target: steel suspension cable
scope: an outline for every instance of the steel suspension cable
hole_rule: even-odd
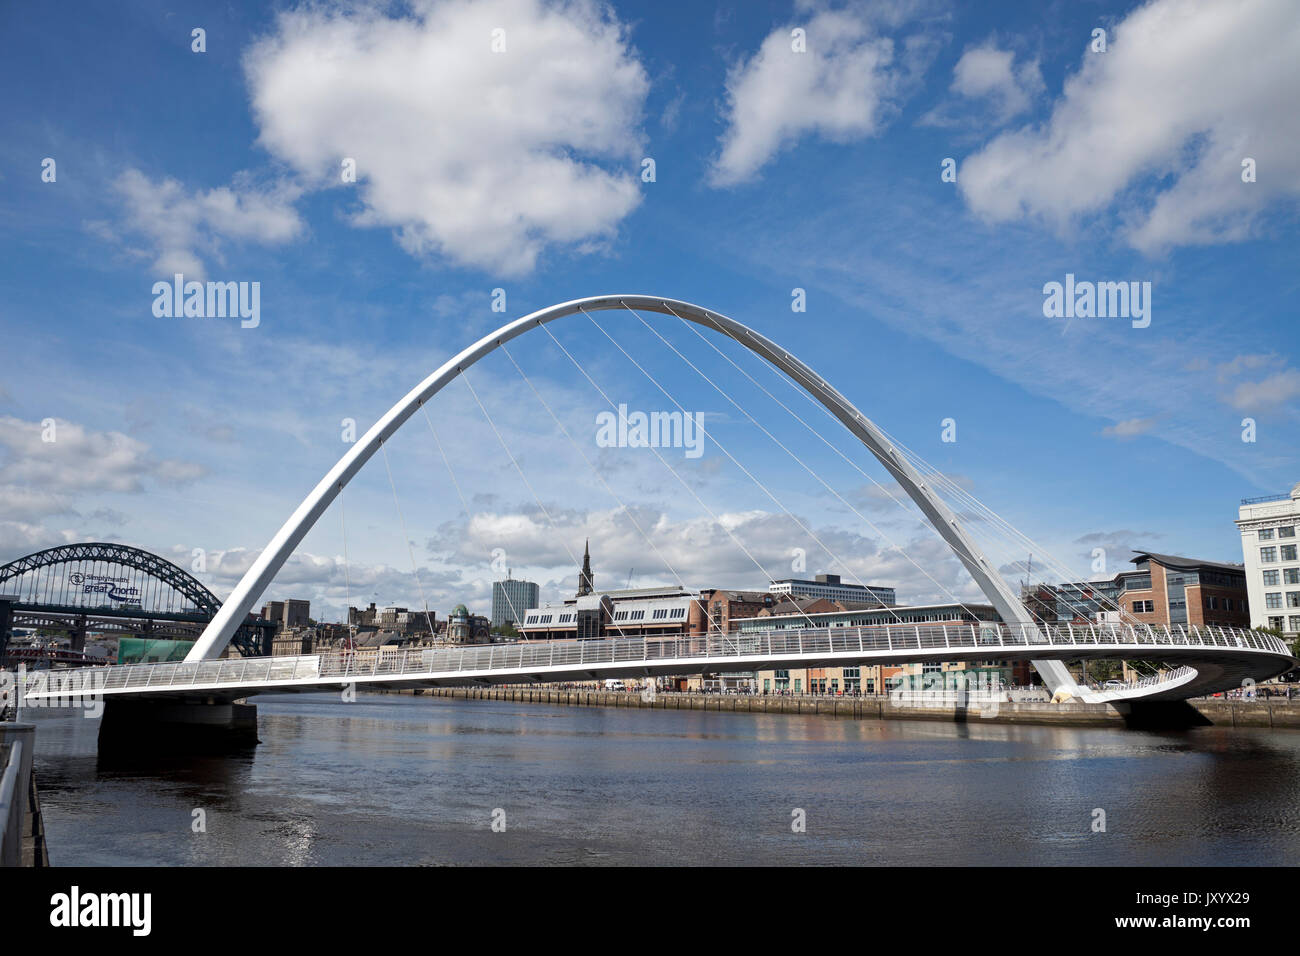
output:
[[[954,496],[979,512],[1001,529],[1006,543],[1014,548],[1017,537],[1021,545],[1045,558],[1044,563],[1067,583],[1073,579],[1079,583],[1084,583],[1070,568],[1050,553],[1039,543],[1030,538],[1000,515],[919,455],[901,443],[895,443],[917,470],[928,471],[934,480],[945,485]],[[1119,604],[1106,596],[1098,594],[1099,602],[1109,602],[1114,609],[1123,615],[1127,615]],[[1065,602],[1077,610],[1086,609],[1086,605],[1073,603],[1067,597]]]
[[[650,450],[660,462],[695,500],[769,582],[775,581],[775,577],[759,562],[732,531],[703,500],[698,494],[659,452],[657,448],[651,446]],[[601,395],[617,415],[618,410],[617,406],[608,395],[559,341],[544,323],[541,327],[575,367]],[[799,606],[797,601],[793,601],[797,610],[812,628],[816,626],[809,615]]]
[[[874,484],[892,501],[904,510],[908,510],[887,488],[879,483],[846,455],[830,442],[815,429],[810,426],[786,406],[768,392],[769,396],[789,412],[794,417],[798,420],[843,458],[848,464]],[[801,395],[804,399],[810,402],[834,421],[839,421],[824,406],[817,402],[814,396],[810,394],[802,388],[799,388],[795,382],[784,376],[778,376],[791,388]],[[828,395],[829,393],[825,387],[819,382],[811,380],[806,376],[801,374],[800,379],[805,382],[810,389],[816,389],[819,393]],[[902,443],[896,443],[894,438],[882,429],[879,430],[892,442],[898,445],[898,450],[906,457],[910,456],[918,459],[920,458],[900,444]],[[715,322],[713,322],[714,327],[728,338],[734,338],[736,337]],[[758,383],[734,362],[730,363],[757,385]],[[711,342],[707,343],[726,359],[731,362],[730,358],[723,353]],[[936,469],[921,460],[926,467],[943,477]],[[698,336],[700,335],[699,331],[692,328],[692,331]],[[752,338],[752,333],[746,330],[746,334]],[[1076,610],[1080,609],[1082,605],[1075,605]],[[669,311],[676,315],[670,307]],[[1011,556],[1014,560],[1015,556],[1013,552]],[[709,341],[700,336],[705,342]],[[681,316],[677,316],[680,320]]]
[[[449,458],[446,454],[435,428],[427,412],[427,405],[421,402],[420,409],[448,472],[465,514],[467,531],[469,526],[473,519],[473,514],[463,493],[456,477]],[[509,594],[509,589],[503,587],[502,591],[516,623],[523,623],[518,613]]]
[[[711,379],[647,322],[639,313],[624,305],[626,309],[639,319],[643,325],[703,379],[757,427],[775,444],[779,447],[833,495],[889,542],[897,550],[911,559],[871,522],[863,516],[795,453],[779,440],[733,397]],[[814,536],[820,546],[863,587],[868,587],[852,567],[839,557]],[[904,623],[898,613],[886,605],[898,623]],[[958,601],[963,610],[972,613],[967,606]],[[948,591],[949,597],[956,597]]]
[[[344,486],[340,484],[339,489],[339,506],[341,523],[345,578],[345,590],[347,605],[347,610],[350,616],[351,607],[350,600],[350,576],[347,546],[346,525],[343,495]]]
[[[665,307],[695,334],[704,341],[751,382],[762,391],[809,431],[818,438],[878,488],[888,496],[891,501],[901,509],[907,512],[906,506],[895,498],[889,490],[872,476],[860,468],[842,451],[775,396],[760,383],[746,372],[712,342],[700,333],[692,324],[687,322],[670,307]],[[950,599],[978,621],[978,616],[955,594],[938,580],[920,564],[903,548],[873,522],[859,511],[832,487],[812,471],[807,465],[800,461],[801,465],[816,477],[820,482],[861,520],[874,530],[878,534],[895,550],[903,556]],[[792,383],[790,384],[811,400],[812,398]],[[744,412],[751,420],[758,424],[749,413]],[[792,452],[787,452],[797,459]],[[767,433],[766,429],[760,426]]]
[[[575,555],[566,542],[557,523],[542,501],[480,398],[469,379],[466,371],[462,370],[460,377],[469,389],[474,399],[512,464],[550,525],[560,539],[561,543],[573,564],[578,565],[579,563]],[[619,632],[620,637],[627,637],[621,626],[614,624],[614,629]],[[575,608],[575,625],[576,623],[576,606]]]
[[[668,571],[683,589],[689,591],[681,576],[660,550],[653,540],[643,529],[627,505],[608,483],[599,469],[587,456],[507,348],[503,343],[500,348],[507,356],[521,377],[558,427],[591,470],[595,476],[627,516],[641,536],[663,562]]]
[[[837,557],[833,551],[808,527],[785,506],[776,495],[747,468],[714,436],[710,436],[702,424],[697,426],[704,435],[711,437],[714,443],[727,457],[738,468],[788,517],[811,539],[838,563],[853,573],[847,564]],[[671,402],[686,416],[690,414],[680,402],[670,393],[614,339],[606,329],[599,325],[591,315],[584,311],[588,318],[643,375]],[[900,622],[896,612],[891,611]]]
[[[426,618],[426,623],[430,630],[431,636],[435,633],[432,625],[427,602],[418,571],[410,539],[407,532],[389,462],[386,450],[386,442],[381,442],[380,447],[393,493],[395,505],[412,565],[414,575],[423,605]]]

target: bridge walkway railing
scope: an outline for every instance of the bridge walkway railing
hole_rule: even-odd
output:
[[[1288,646],[1270,634],[1237,628],[1106,624],[1043,625],[982,623],[769,629],[683,637],[642,637],[425,648],[369,649],[284,657],[125,665],[67,671],[42,671],[28,676],[27,693],[69,688],[80,680],[92,679],[97,690],[159,690],[173,686],[267,684],[319,680],[475,672],[581,669],[585,666],[649,663],[677,660],[697,662],[817,660],[819,656],[950,650],[987,650],[989,658],[998,659],[1000,651],[1015,650],[1018,656],[1032,655],[1033,648],[1071,646],[1088,651],[1159,657],[1160,647],[1204,647],[1252,650],[1288,656]]]

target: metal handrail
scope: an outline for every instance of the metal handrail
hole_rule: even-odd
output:
[[[25,802],[28,796],[22,772],[24,757],[24,741],[17,737],[8,742],[7,760],[0,767],[0,866],[18,866],[21,860],[22,848],[22,824]]]
[[[826,628],[799,627],[677,637],[643,637],[520,643],[505,645],[331,651],[320,654],[227,661],[171,662],[94,668],[98,690],[175,686],[179,674],[182,686],[217,684],[237,669],[240,682],[288,683],[305,679],[346,678],[433,673],[538,669],[672,659],[754,659],[759,661],[826,654],[865,654],[878,651],[986,650],[995,658],[999,649],[1014,649],[1021,654],[1033,644],[1103,649],[1110,653],[1127,645],[1144,654],[1153,646],[1200,646],[1247,649],[1289,656],[1287,644],[1270,634],[1216,626],[1194,626],[1189,630],[1161,626],[1108,624],[1109,633],[1065,625],[1001,624],[985,622],[978,624],[890,625]],[[67,693],[86,669],[29,674],[27,693]],[[1166,673],[1160,680],[1170,680],[1175,671]]]

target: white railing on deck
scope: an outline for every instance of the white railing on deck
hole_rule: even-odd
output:
[[[1270,634],[1235,628],[1107,624],[1045,625],[983,623],[776,629],[692,637],[645,637],[482,645],[462,647],[367,649],[300,656],[123,665],[62,671],[39,671],[29,675],[26,693],[78,692],[84,672],[93,672],[96,690],[187,687],[228,683],[255,686],[309,680],[430,674],[449,675],[461,672],[522,671],[672,660],[736,660],[748,664],[797,659],[816,661],[824,655],[879,657],[881,652],[905,652],[889,659],[906,662],[905,651],[987,650],[990,659],[1003,657],[999,650],[1017,650],[1016,657],[1032,657],[1031,648],[1067,646],[1106,652],[1126,650],[1125,658],[1160,657],[1161,647],[1200,647],[1249,650],[1289,656],[1286,644]],[[1168,671],[1160,680],[1172,679]]]

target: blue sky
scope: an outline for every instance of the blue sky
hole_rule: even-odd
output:
[[[0,125],[4,370],[0,375],[0,561],[66,541],[119,539],[173,558],[223,595],[323,472],[344,452],[342,420],[355,418],[358,434],[448,356],[510,318],[581,295],[634,291],[693,301],[743,321],[795,352],[890,432],[1084,576],[1100,546],[1112,575],[1136,548],[1240,561],[1234,518],[1240,497],[1286,491],[1299,479],[1296,307],[1300,28],[1285,2],[1026,3],[565,4],[496,0],[395,5],[87,4],[79,11],[9,6],[0,11],[0,74],[10,94]],[[430,409],[470,515],[419,416],[389,446],[402,520],[381,458],[371,462],[346,493],[347,563],[337,507],[312,531],[267,597],[307,596],[330,617],[350,601],[487,609],[494,551],[553,598],[571,590],[583,538],[591,535],[599,584],[761,585],[763,575],[735,541],[776,577],[790,576],[793,549],[807,551],[807,569],[896,586],[903,601],[976,597],[973,586],[932,534],[675,320],[648,319],[835,488],[834,497],[629,314],[605,314],[602,323],[687,408],[704,412],[708,435],[701,459],[665,452],[705,508],[645,449],[596,447],[594,418],[606,404],[547,338],[531,333],[512,352],[619,494],[611,498],[499,353],[469,375],[541,500],[534,499],[460,382]],[[152,284],[178,271],[193,279],[260,283],[260,322],[154,316]],[[615,400],[649,412],[674,406],[583,318],[553,330]],[[1151,320],[1044,317],[1044,284],[1079,280],[1151,282]],[[754,357],[718,340],[730,357],[883,484],[883,471]],[[1012,578],[1027,549],[982,538]],[[724,446],[780,500],[779,507],[722,453]],[[806,290],[807,312],[791,311],[792,289]],[[343,158],[356,159],[357,182],[341,180]],[[941,180],[944,158],[956,159],[957,182]],[[956,442],[940,440],[945,418],[956,420]],[[641,181],[643,158],[655,159],[655,182]]]

